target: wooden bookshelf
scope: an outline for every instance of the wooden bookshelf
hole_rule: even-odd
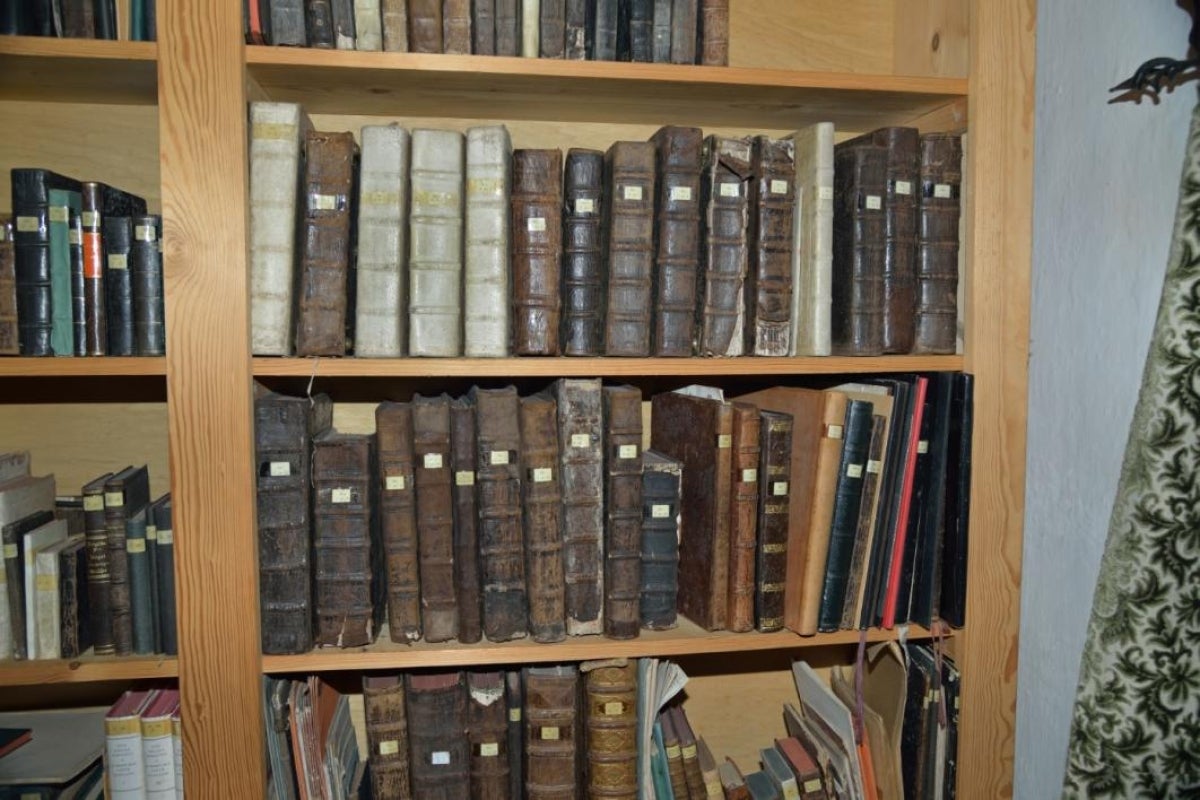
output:
[[[90,651],[79,658],[66,660],[0,660],[0,687],[14,687],[50,684],[145,680],[154,679],[175,678],[179,674],[178,663],[175,658],[158,655],[121,657],[95,656]]]
[[[157,44],[150,42],[0,36],[0,97],[15,100],[151,105],[157,102]]]
[[[161,357],[83,357],[41,358],[5,357],[0,359],[0,377],[93,377],[166,376],[166,359]]]

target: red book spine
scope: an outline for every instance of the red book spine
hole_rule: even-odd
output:
[[[894,626],[907,532],[907,528],[912,494],[922,418],[928,380],[923,377],[918,377],[915,386],[913,415],[905,464],[898,517],[890,561],[882,619],[882,627],[889,630]]]

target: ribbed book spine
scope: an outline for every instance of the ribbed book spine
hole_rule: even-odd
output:
[[[564,582],[561,493],[556,402],[548,393],[540,393],[520,400],[521,466],[527,591],[529,607],[529,628],[532,639],[539,642],[556,642],[565,638]]]
[[[655,145],[649,142],[617,142],[607,151],[605,159],[605,193],[604,260],[608,269],[605,327],[605,356],[649,357],[652,308],[651,281],[653,258],[655,188]]]
[[[557,403],[563,514],[563,542],[566,630],[569,635],[599,634],[603,629],[604,585],[604,468],[602,395],[600,379],[560,379],[555,385]]]
[[[414,798],[441,798],[445,800],[469,797],[470,775],[469,741],[467,737],[467,696],[463,672],[452,673],[414,674],[406,676],[406,696],[411,767],[411,785]]]
[[[946,134],[924,134],[920,141],[921,152],[918,245],[916,268],[916,303],[913,353],[954,354],[958,318],[959,258],[959,231],[963,156],[961,136]]]
[[[563,230],[562,340],[563,354],[571,356],[596,356],[602,353],[604,332],[605,272],[601,244],[603,209],[602,187],[604,154],[600,151],[572,148],[566,155]]]
[[[541,58],[547,58],[560,59],[564,58],[565,40],[566,6],[566,0],[539,0],[540,7],[539,52]]]
[[[105,283],[107,326],[107,354],[114,356],[130,356],[134,354],[133,289],[130,271],[130,254],[132,242],[132,220],[125,216],[104,216],[102,230],[105,259]]]
[[[373,797],[411,800],[408,728],[404,679],[399,675],[388,675],[366,675],[363,679],[363,700],[368,749],[368,759]]]
[[[109,569],[107,547],[107,531],[105,518],[104,487],[112,473],[105,473],[82,487],[84,514],[89,616],[87,623],[90,627],[92,643],[97,655],[115,655],[115,648],[112,636],[112,622],[110,592],[111,580]]]
[[[698,268],[700,253],[700,178],[703,135],[699,128],[669,126],[660,129],[651,140],[656,147],[656,172],[655,255],[652,291],[655,305],[652,344],[654,356],[691,357],[694,349]]]
[[[741,355],[743,348],[742,332],[744,320],[744,283],[748,265],[748,201],[745,182],[750,170],[750,146],[747,140],[710,136],[705,140],[701,183],[705,249],[701,257],[703,275],[697,286],[698,315],[700,323],[700,355],[725,356]]]
[[[643,506],[641,570],[640,618],[642,627],[652,630],[664,630],[674,628],[677,624],[678,573],[682,463],[653,450],[644,453],[643,476]]]
[[[732,482],[727,626],[730,631],[743,632],[754,629],[755,568],[757,549],[756,535],[758,516],[759,473],[761,423],[757,406],[741,403],[733,403]]]
[[[496,37],[495,54],[502,56],[517,56],[521,54],[520,0],[495,0],[495,19]]]
[[[510,774],[508,737],[509,711],[506,698],[504,673],[499,671],[467,672],[467,735],[470,747],[470,771],[471,797],[483,800],[510,800]]]
[[[836,631],[840,625],[848,575],[861,503],[861,497],[872,424],[872,403],[851,399],[847,405],[842,452],[837,477],[823,585],[818,616],[818,631]]]
[[[584,746],[587,762],[588,798],[635,798],[638,791],[637,763],[638,669],[637,660],[585,662],[579,666],[584,675],[585,687],[583,714],[586,735]]]
[[[105,288],[105,264],[102,226],[104,185],[94,182],[87,182],[82,185],[82,209],[81,213],[85,317],[85,356],[106,355],[108,342],[107,325],[107,308]]]
[[[132,282],[133,320],[133,342],[135,356],[162,356],[165,352],[165,334],[163,268],[161,242],[161,218],[155,214],[133,217],[133,237],[130,256],[130,267]]]
[[[582,60],[588,58],[589,24],[591,5],[587,0],[566,0],[565,11],[565,37],[564,58],[571,60]]]
[[[638,636],[640,630],[639,599],[641,585],[642,459],[642,441],[641,390],[630,385],[603,388],[605,428],[605,507],[606,511],[605,552],[605,603],[604,620],[605,634],[613,638],[626,639]]]
[[[478,504],[476,496],[477,456],[475,407],[470,397],[453,400],[450,407],[451,422],[451,466],[453,473],[455,580],[459,613],[459,641],[466,643],[478,642],[482,636],[482,604],[480,580],[478,526]]]
[[[72,278],[72,254],[71,243],[72,217],[78,217],[81,210],[81,197],[79,192],[59,189],[50,189],[48,207],[51,305],[51,344],[55,355],[69,356],[74,353]]]
[[[510,354],[511,307],[510,300],[510,212],[512,148],[510,135],[503,125],[469,128],[466,133],[466,214],[465,225],[466,249],[464,304],[464,355],[471,357],[504,357]]]
[[[756,136],[753,141],[750,217],[750,263],[747,274],[746,309],[746,353],[759,356],[787,356],[790,347],[792,296],[792,265],[795,176],[793,145],[790,140]]]
[[[496,0],[475,0],[472,4],[472,15],[473,53],[477,55],[496,55]]]
[[[831,353],[838,355],[868,356],[883,354],[885,231],[884,197],[886,192],[887,149],[872,145],[858,145],[850,147],[840,146],[835,150],[835,193],[831,298]]]
[[[411,52],[422,53],[443,53],[443,0],[409,0],[408,15],[409,34],[408,41]]]
[[[404,313],[408,305],[407,277],[410,136],[404,128],[394,124],[385,126],[363,126],[357,226],[357,257],[354,355],[362,357],[399,357],[405,355],[407,344],[407,321]]]
[[[464,147],[462,134],[456,131],[419,129],[412,132],[410,244],[409,354],[415,356],[459,356],[462,352],[462,315],[461,296],[463,265],[463,203]]]
[[[386,575],[389,635],[393,642],[408,643],[419,639],[421,634],[419,566],[415,506],[415,493],[413,459],[413,424],[411,403],[383,402],[375,409],[378,467],[380,486],[380,527]]]
[[[438,397],[414,396],[412,404],[413,424],[413,455],[415,472],[417,529],[420,561],[421,614],[424,639],[431,642],[443,642],[458,636],[458,614],[454,584],[453,503],[451,492],[450,443],[450,398],[444,394]]]
[[[784,590],[786,579],[788,524],[790,507],[793,418],[790,414],[764,410],[761,413],[761,450],[759,474],[759,497],[757,543],[757,560],[755,574],[755,624],[757,629],[764,632],[782,629]]]
[[[528,800],[547,800],[577,796],[580,771],[578,729],[579,672],[575,665],[532,667],[524,669],[525,719],[525,795]]]
[[[472,47],[472,23],[471,0],[444,0],[443,7],[443,52],[450,54],[470,54]]]
[[[162,652],[167,655],[178,655],[177,611],[175,589],[173,512],[171,496],[167,494],[154,505],[154,519],[157,537],[156,569],[158,573],[157,582],[159,641]]]
[[[513,350],[516,355],[558,355],[560,351],[559,334],[561,299],[559,290],[562,247],[562,153],[558,150],[537,150],[517,149],[513,156],[512,215],[513,257]]]

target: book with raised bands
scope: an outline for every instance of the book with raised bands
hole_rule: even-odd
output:
[[[96,655],[115,655],[115,647],[112,635],[111,582],[107,549],[107,531],[105,519],[104,487],[113,473],[104,473],[82,487],[85,529],[85,541],[87,568],[87,586],[89,613],[88,623]]]
[[[704,65],[727,66],[729,59],[730,0],[700,0],[700,10],[698,20],[697,45],[698,57],[697,62]]]
[[[746,183],[750,176],[751,150],[749,140],[710,136],[704,142],[701,181],[701,194],[704,250],[701,255],[702,274],[697,281],[697,309],[699,325],[699,354],[709,356],[734,356],[742,354],[745,311],[744,294],[748,260],[747,242],[749,211]]]
[[[680,522],[682,510],[680,500],[682,463],[654,450],[647,450],[643,456],[643,506],[641,572],[640,617],[642,627],[653,630],[673,629],[677,624],[678,567]]]
[[[604,199],[602,189],[604,154],[597,150],[571,148],[566,155],[564,195],[562,284],[562,351],[567,356],[594,356],[602,354],[604,341],[604,311],[606,296],[604,264],[601,243]]]
[[[511,243],[509,200],[511,185],[512,144],[508,131],[503,125],[468,128],[466,135],[466,180],[464,308],[464,355],[471,357],[504,357],[511,353],[510,251]]]
[[[12,218],[0,215],[0,355],[19,355],[14,243],[13,239],[14,231]]]
[[[835,147],[835,173],[832,282],[831,287],[831,353],[837,355],[860,356],[880,355],[884,352],[883,331],[884,307],[884,266],[886,258],[886,218],[884,202],[887,186],[887,149],[873,144],[845,145]]]
[[[563,558],[566,627],[567,635],[597,634],[603,630],[604,584],[604,476],[602,394],[600,379],[564,379],[555,382],[554,389],[557,404],[562,502]]]
[[[130,270],[132,283],[133,343],[134,354],[140,356],[162,356],[165,352],[165,337],[163,263],[161,245],[162,218],[157,215],[139,215],[132,218],[133,234],[130,256]]]
[[[454,506],[454,558],[456,594],[459,613],[459,641],[466,643],[478,642],[482,636],[482,605],[480,579],[478,525],[476,489],[477,457],[475,405],[469,396],[451,401],[451,467],[453,476],[452,495]]]
[[[469,742],[467,736],[467,694],[463,672],[411,674],[405,677],[411,771],[412,796],[421,800],[458,800],[469,796],[470,774]]]
[[[556,642],[565,638],[563,539],[557,420],[557,407],[554,399],[547,391],[520,400],[521,467],[526,573],[530,635],[537,642]]]
[[[637,761],[638,670],[636,661],[615,659],[607,661],[584,662],[580,666],[585,685],[583,716],[586,737],[584,744],[587,762],[587,789],[589,798],[636,798],[638,788]]]
[[[783,628],[784,592],[786,581],[788,531],[791,490],[793,417],[789,414],[761,409],[761,450],[759,474],[759,504],[758,515],[755,611],[756,628],[765,632]]]
[[[512,212],[513,350],[516,355],[558,355],[561,300],[559,291],[562,248],[562,154],[560,150],[540,150],[518,149],[513,154]]]
[[[409,800],[413,797],[410,784],[410,760],[404,679],[397,674],[385,675],[363,675],[363,698],[368,750],[367,758],[369,765],[373,796]]]
[[[579,670],[573,665],[528,667],[523,670],[524,687],[525,797],[529,800],[557,800],[576,796],[579,786],[580,766],[578,762],[578,724]]]
[[[792,262],[795,191],[795,172],[793,143],[789,140],[757,136],[753,138],[751,194],[749,231],[750,265],[747,273],[745,346],[747,354],[766,356],[786,356],[790,348],[792,298]]]
[[[385,567],[389,637],[394,642],[408,643],[421,638],[420,592],[413,449],[413,413],[411,404],[386,401],[378,405],[375,412],[377,446],[381,542]]]
[[[653,257],[655,189],[655,145],[651,142],[617,142],[610,147],[605,156],[605,234],[603,238],[604,261],[608,270],[604,355],[611,356],[645,357],[650,355],[651,322],[653,306],[651,292]]]
[[[127,526],[129,521],[145,510],[150,501],[148,469],[144,466],[138,467],[130,466],[112,476],[105,484],[104,491],[106,533],[109,562],[112,632],[116,655],[131,655],[134,651],[134,637],[130,564],[130,554],[138,545],[128,546]],[[144,532],[144,513],[142,524]]]
[[[633,638],[640,634],[640,617],[642,509],[642,394],[639,388],[631,386],[611,386],[602,388],[604,406],[605,498],[606,522],[604,549],[605,562],[604,571],[605,598],[604,625],[605,634],[613,638]]]
[[[761,444],[760,440],[761,424],[758,408],[752,404],[736,402],[732,404],[733,415],[732,442],[731,507],[727,628],[732,631],[741,632],[752,630],[755,626],[754,602],[756,590],[755,571],[758,550],[757,537]]]
[[[447,130],[413,129],[411,138],[412,148],[410,175],[411,202],[409,230],[410,245],[409,270],[409,356],[459,356],[462,352],[462,314],[464,139],[460,132]]]
[[[508,743],[508,706],[506,698],[504,673],[499,671],[467,672],[467,735],[470,747],[470,779],[471,797],[483,800],[510,800],[510,755]]]
[[[443,7],[443,31],[442,52],[453,54],[470,54],[472,50],[472,21],[471,0],[444,0]]]
[[[917,246],[915,331],[912,353],[954,353],[958,311],[957,296],[959,279],[959,230],[963,158],[962,137],[954,134],[928,133],[920,137],[920,179],[918,209],[919,220]]]
[[[114,356],[132,356],[134,351],[133,290],[130,268],[130,257],[133,235],[132,219],[127,216],[104,216],[102,224],[105,272],[105,295],[107,326],[107,354]]]
[[[407,273],[410,139],[408,131],[396,124],[363,126],[357,224],[357,251],[354,355],[361,357],[401,357],[407,348],[407,320],[404,313],[408,303]]]
[[[703,133],[698,127],[667,126],[659,129],[651,139],[656,149],[655,256],[652,291],[655,307],[651,350],[655,356],[692,356],[695,345],[696,299],[700,245],[700,179]]]
[[[458,615],[454,577],[452,473],[450,463],[450,398],[443,394],[437,397],[414,396],[412,403],[414,481],[416,492],[416,515],[420,562],[421,619],[424,639],[431,642],[441,642],[458,637]]]

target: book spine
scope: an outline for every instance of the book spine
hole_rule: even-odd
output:
[[[52,305],[49,203],[46,172],[38,170],[16,170],[13,179],[14,248],[19,354],[26,356],[54,356],[52,342]]]
[[[419,129],[412,132],[410,248],[409,354],[415,356],[459,356],[462,352],[462,320],[461,289],[463,269],[463,220],[464,136],[456,131]]]
[[[630,40],[630,60],[637,62],[650,62],[654,60],[654,10],[655,0],[630,0],[629,36]]]
[[[407,0],[381,0],[382,45],[384,50],[390,52],[408,52],[409,48],[408,35],[408,19]]]
[[[883,352],[908,354],[913,348],[916,305],[916,277],[918,198],[920,171],[919,133],[916,128],[890,127],[877,130],[872,135],[873,142],[887,149],[887,161],[884,203],[883,315],[882,322]]]
[[[918,354],[948,354],[954,352],[958,317],[957,296],[958,292],[959,230],[962,175],[962,145],[960,136],[945,134],[925,134],[920,139],[921,156],[919,196],[919,234],[916,267],[916,293],[915,328],[912,352]]]
[[[886,190],[887,149],[872,145],[842,146],[835,151],[835,193],[833,240],[833,270],[831,292],[831,350],[833,354],[859,356],[880,355],[883,351],[885,228],[884,197]]]
[[[467,707],[467,735],[470,747],[470,779],[471,797],[483,800],[509,800],[510,773],[508,739],[508,708],[505,696],[505,680],[503,671],[489,672],[472,672],[467,675],[468,692]]]
[[[655,305],[653,336],[653,353],[657,356],[687,357],[693,354],[695,333],[697,276],[700,252],[700,179],[703,136],[701,129],[672,126],[660,129],[652,139],[656,149],[657,184],[655,218],[656,222],[656,243],[652,293]]]
[[[354,0],[355,49],[362,51],[378,51],[382,49],[382,26],[380,10],[380,0]]]
[[[747,140],[709,136],[705,142],[704,165],[701,184],[705,249],[702,255],[703,279],[697,286],[697,300],[700,313],[700,354],[708,356],[741,355],[743,342],[741,334],[744,317],[744,283],[748,265],[748,200],[743,178],[750,173],[750,146]]]
[[[541,0],[520,0],[520,24],[521,46],[520,56],[528,58],[538,58],[540,50],[540,6]]]
[[[606,524],[604,550],[605,560],[604,576],[605,588],[604,628],[607,636],[620,639],[635,638],[640,632],[639,604],[641,583],[642,472],[643,460],[641,445],[642,441],[641,390],[631,386],[603,387],[605,430],[605,498]]]
[[[761,423],[757,407],[736,402],[733,407],[732,473],[731,478],[732,487],[728,587],[728,608],[727,629],[737,632],[745,632],[754,629],[755,568],[757,548],[757,533]]]
[[[695,64],[697,60],[696,50],[698,27],[698,4],[701,0],[674,0],[672,8],[671,23],[671,62],[678,64]]]
[[[792,266],[795,172],[792,141],[756,136],[753,141],[752,159],[750,241],[751,249],[746,292],[746,353],[759,356],[786,356],[790,349],[792,294]]]
[[[142,800],[145,796],[145,776],[140,723],[135,711],[130,718],[106,718],[105,723],[105,745],[104,764],[108,778],[106,784],[106,797],[116,800]]]
[[[59,595],[58,606],[61,612],[59,620],[60,639],[56,644],[59,658],[74,658],[87,651],[92,643],[89,626],[87,588],[87,569],[85,545],[81,543],[64,549],[59,559],[58,569],[59,579]]]
[[[840,625],[840,629],[854,629],[858,627],[857,622],[872,544],[873,533],[877,520],[878,497],[880,489],[880,479],[883,468],[882,458],[887,438],[887,418],[879,414],[874,414],[872,422],[863,476],[863,484],[853,549],[850,557]]]
[[[114,356],[130,356],[134,354],[133,309],[133,290],[130,269],[130,256],[132,241],[132,218],[121,216],[106,216],[103,220],[103,243],[105,259],[104,283],[106,296],[107,334],[107,354]]]
[[[330,0],[305,0],[305,17],[308,46],[316,48],[331,49],[335,47],[333,10]]]
[[[126,519],[125,540],[128,563],[132,649],[134,654],[143,655],[155,652],[154,642],[156,623],[153,611],[146,514],[144,509]]]
[[[103,185],[93,182],[83,183],[81,220],[83,236],[83,263],[85,318],[85,355],[98,356],[106,354],[108,342],[105,281],[104,247],[102,233]]]
[[[278,45],[304,47],[308,44],[305,25],[304,4],[303,0],[271,0],[270,7],[271,44]]]
[[[356,31],[354,11],[354,0],[331,0],[335,47],[344,50],[356,50]]]
[[[650,355],[650,339],[652,308],[651,281],[653,259],[655,184],[655,146],[649,142],[617,142],[606,152],[604,185],[608,202],[604,204],[605,221],[604,262],[608,268],[608,279],[605,324],[605,355],[610,356],[645,357]]]
[[[565,39],[564,58],[571,60],[583,60],[588,58],[588,37],[589,5],[588,0],[565,0],[565,18],[564,33]]]
[[[682,760],[680,741],[670,709],[665,709],[658,714],[658,721],[662,731],[662,748],[666,763],[669,781],[673,797],[685,797],[689,796]]]
[[[409,0],[408,15],[409,33],[408,38],[411,52],[422,53],[443,53],[443,0]]]
[[[412,403],[413,431],[413,454],[421,602],[421,618],[424,638],[431,643],[447,641],[458,636],[458,613],[454,583],[454,565],[452,475],[450,465],[450,399],[447,395],[431,398],[416,395]]]
[[[177,619],[175,589],[173,519],[171,499],[169,495],[157,504],[154,511],[157,540],[156,567],[158,574],[158,587],[159,609],[158,619],[161,650],[165,655],[178,655]]]
[[[704,65],[727,66],[729,61],[729,30],[730,0],[699,0],[701,6],[698,18],[697,47],[699,63]]]
[[[87,590],[91,638],[96,655],[112,655],[116,653],[112,635],[111,586],[107,545],[107,529],[105,513],[104,492],[104,478],[83,487],[83,493],[87,571]]]
[[[833,208],[834,192],[833,123],[819,122],[802,129],[793,135],[796,201],[794,205],[792,267],[793,284],[792,305],[792,325],[789,355],[830,355],[830,320]]]
[[[588,796],[594,798],[636,797],[638,789],[637,765],[638,761],[637,730],[638,703],[637,660],[621,663],[590,668],[586,661],[580,668],[585,671],[585,693],[583,713],[586,732],[585,749],[587,764]]]
[[[165,352],[165,334],[162,256],[160,241],[161,218],[157,216],[139,216],[133,218],[133,239],[130,252],[130,268],[132,284],[133,328],[133,344],[134,354],[140,356],[162,356]]]
[[[848,401],[846,413],[842,451],[837,477],[822,593],[817,626],[819,631],[837,630],[840,622],[861,502],[863,481],[872,425],[872,403],[853,399]]]
[[[521,44],[521,29],[520,0],[495,0],[495,27],[496,31],[495,48],[495,54],[501,56],[520,56]]]
[[[472,54],[472,37],[471,0],[444,0],[443,9],[443,47],[442,52],[452,54]]]
[[[451,423],[451,465],[453,476],[455,582],[459,615],[459,642],[476,643],[482,636],[482,604],[480,580],[478,522],[478,505],[476,496],[477,452],[475,407],[468,397],[452,401],[450,409]]]
[[[82,212],[82,206],[69,210],[70,227],[68,240],[70,257],[70,281],[73,351],[76,356],[86,356],[86,314]],[[0,352],[3,352],[3,333],[0,329]],[[4,301],[0,296],[0,305]]]
[[[557,429],[557,407],[553,397],[543,393],[520,400],[521,468],[527,591],[529,610],[529,631],[535,642],[556,642],[565,638],[563,543],[561,529],[561,476],[558,468],[559,444]]]
[[[110,603],[112,615],[112,637],[115,654],[119,656],[131,655],[133,651],[133,631],[132,627],[129,564],[126,539],[126,522],[125,495],[120,486],[115,487],[106,484],[104,497],[105,507],[106,541],[110,582]]]
[[[503,125],[469,128],[466,134],[466,249],[464,303],[464,354],[469,357],[504,357],[510,354],[509,337],[511,329],[510,262],[511,241],[509,203],[511,188],[512,145],[508,131]]]
[[[558,150],[518,150],[513,155],[512,213],[513,269],[513,350],[516,355],[558,355],[561,300],[559,290],[562,247],[562,153]]]
[[[95,0],[94,5],[95,39],[115,40],[118,38],[118,23],[116,14],[115,3],[110,0]]]
[[[0,217],[0,355],[18,355],[20,351],[18,337],[18,316],[17,305],[13,221],[9,216]]]
[[[619,21],[618,8],[619,0],[596,0],[595,7],[593,58],[598,61],[617,61],[617,45]]]
[[[496,0],[472,0],[472,11],[473,53],[477,55],[496,55]]]
[[[14,527],[6,527],[2,540],[4,554],[3,563],[6,591],[5,595],[2,599],[6,606],[7,614],[6,627],[5,634],[11,636],[10,646],[0,651],[6,657],[10,657],[16,660],[28,659],[26,626],[28,622],[25,615],[24,578],[22,571],[23,561],[21,535]]]
[[[761,455],[759,471],[759,514],[758,518],[755,609],[756,629],[765,632],[780,630],[784,625],[784,591],[786,580],[788,525],[790,510],[792,442],[794,421],[790,414],[761,411]]]
[[[556,386],[561,480],[566,629],[568,635],[600,634],[603,629],[604,590],[604,488],[602,392],[600,379],[561,379]]]
[[[51,346],[55,355],[69,356],[74,354],[73,312],[70,238],[72,212],[78,215],[80,208],[80,197],[78,192],[50,189],[49,194],[48,218],[49,226],[50,286],[51,308]]]
[[[642,573],[639,615],[642,627],[653,630],[673,629],[677,623],[678,563],[679,556],[681,463],[650,450],[644,457],[643,490]]]
[[[508,710],[507,721],[507,736],[509,771],[508,797],[513,800],[524,797],[525,786],[524,775],[525,748],[524,735],[524,716],[525,698],[523,676],[521,670],[509,670],[504,673],[505,699]]]
[[[381,536],[386,573],[389,636],[393,642],[409,643],[420,638],[421,632],[418,538],[415,513],[412,406],[407,403],[383,402],[376,409],[377,454],[380,486],[380,514]]]
[[[632,60],[632,48],[630,36],[631,13],[633,0],[617,0],[617,10],[616,61],[628,62]]]
[[[578,668],[573,665],[552,667],[531,667],[524,670],[525,718],[525,795],[528,800],[544,800],[577,796],[580,771],[578,761]]]
[[[563,287],[562,336],[563,354],[571,356],[598,356],[603,351],[605,290],[603,280],[606,272],[602,258],[601,243],[603,212],[602,184],[604,155],[599,151],[573,148],[567,152],[564,189],[563,266],[562,275]]]
[[[671,59],[672,13],[673,0],[653,0],[653,33],[652,60],[656,63],[670,63]]]
[[[410,139],[407,131],[397,125],[363,125],[357,225],[357,251],[354,353],[360,357],[401,357],[407,350],[407,322],[403,313],[408,301],[407,272],[408,245],[407,236]]]
[[[396,675],[364,676],[363,685],[363,701],[368,750],[367,756],[373,797],[411,800],[409,749],[405,686],[402,677]]]
[[[91,0],[66,0],[62,4],[62,37],[67,38],[83,38],[90,39],[95,38],[95,28],[93,4]],[[13,3],[14,8],[17,3]]]
[[[937,607],[939,617],[955,628],[965,625],[966,565],[968,546],[967,534],[969,525],[974,393],[974,376],[963,373],[956,376],[952,397],[947,469],[945,532]]]
[[[406,696],[411,767],[411,785],[414,798],[456,798],[469,796],[470,772],[467,732],[465,680],[462,673],[439,673],[406,676]]]
[[[566,0],[540,0],[539,54],[541,58],[561,59],[565,57]]]

